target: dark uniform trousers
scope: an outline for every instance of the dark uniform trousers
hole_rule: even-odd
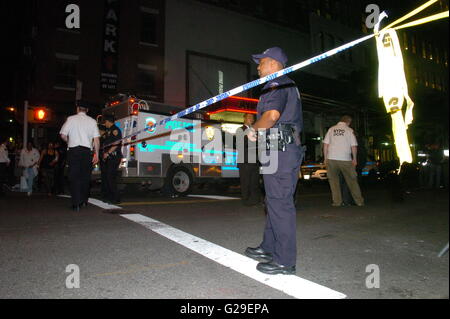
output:
[[[117,188],[117,180],[116,182],[118,169],[122,157],[116,156],[110,156],[102,165],[102,189],[105,193],[105,197],[113,201],[119,201],[119,194]]]
[[[290,148],[295,147],[297,150],[285,152],[280,152],[278,170],[273,174],[263,174],[266,196],[265,202],[266,206],[266,223],[263,240],[261,246],[264,250],[273,254],[274,261],[282,265],[289,267],[296,265],[297,250],[296,239],[296,209],[294,201],[294,196],[298,179],[301,162],[301,156],[298,149],[295,145],[289,145]]]
[[[259,164],[255,163],[241,163],[238,164],[241,188],[242,199],[250,204],[256,204],[260,201],[259,188]]]
[[[70,192],[71,190],[72,205],[79,205],[84,202],[87,202],[89,195],[90,182],[92,170],[92,153],[90,149],[86,147],[80,147],[69,148],[68,155],[69,172]]]
[[[106,187],[107,181],[106,183],[107,177],[106,162],[102,160],[100,160],[99,163],[101,175],[101,195],[103,199],[108,199],[108,198],[107,185]],[[103,155],[101,155],[100,159],[104,158],[103,157]]]

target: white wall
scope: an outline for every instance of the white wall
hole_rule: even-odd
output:
[[[186,51],[193,51],[251,63],[251,74],[257,76],[256,65],[251,59],[251,54],[260,53],[269,47],[278,46],[283,47],[289,58],[289,65],[300,62],[311,56],[310,39],[308,34],[279,26],[250,17],[198,2],[189,0],[166,0],[165,42],[165,92],[164,103],[186,107]],[[224,87],[225,91],[233,88]]]

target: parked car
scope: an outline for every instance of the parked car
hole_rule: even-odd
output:
[[[317,179],[318,180],[327,180],[327,173],[326,166],[322,163],[315,163],[309,162],[311,163],[305,163],[305,164],[301,166],[300,173],[300,179],[307,180]]]
[[[300,179],[305,180],[328,180],[327,174],[327,170],[325,164],[321,163],[307,162],[301,166],[300,175]],[[374,161],[367,161],[361,173],[363,177],[370,177],[368,176],[374,177],[379,175],[378,163]]]

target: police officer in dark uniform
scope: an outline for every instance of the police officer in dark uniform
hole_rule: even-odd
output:
[[[104,189],[107,201],[116,204],[120,203],[120,199],[117,187],[117,173],[122,158],[121,147],[121,143],[122,135],[120,130],[114,123],[114,117],[110,115],[106,115],[103,117],[106,130],[106,137],[104,141],[102,160],[103,160],[102,167],[105,172],[104,175],[105,177],[102,181],[102,190],[104,184]]]
[[[107,200],[108,196],[107,197],[106,182],[106,168],[105,161],[101,160],[100,159],[99,164],[101,175],[101,197],[103,200]],[[103,148],[106,144],[105,145],[105,141],[107,137],[107,129],[105,125],[103,124],[99,124],[98,127],[100,135],[100,147],[99,158],[103,160]]]
[[[239,150],[238,155],[238,164],[243,204],[247,206],[255,206],[260,202],[259,167],[256,155],[252,159],[251,152],[256,152],[256,143],[249,142],[246,132],[255,121],[255,114],[247,113],[243,115],[244,120],[244,124],[236,133],[241,143],[243,140],[242,150]]]
[[[278,164],[275,174],[263,174],[266,197],[265,201],[267,214],[263,240],[259,247],[246,249],[245,254],[250,257],[261,262],[256,267],[261,272],[268,274],[294,274],[296,270],[296,210],[294,202],[294,195],[304,151],[300,143],[300,134],[303,124],[302,108],[300,94],[294,82],[286,76],[282,76],[269,82],[265,85],[257,107],[258,114],[256,123],[252,126],[253,131],[249,133],[249,139],[255,140],[257,135],[261,135],[261,130],[267,130],[271,128],[279,129],[277,134],[270,134],[264,133],[264,138],[269,149],[278,159]],[[281,48],[275,47],[267,50],[263,54],[253,55],[253,59],[258,65],[258,72],[261,78],[281,70],[286,66],[287,57]],[[274,144],[277,149],[271,149]]]

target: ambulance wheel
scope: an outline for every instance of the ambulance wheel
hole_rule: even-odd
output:
[[[193,185],[193,179],[192,175],[188,169],[184,167],[174,167],[170,172],[167,177],[167,185],[171,193],[181,196],[186,196],[191,192]]]

